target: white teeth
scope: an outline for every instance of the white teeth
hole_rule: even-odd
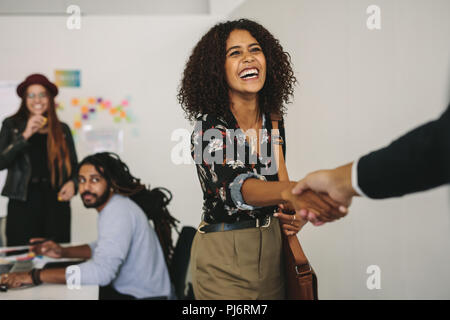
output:
[[[40,104],[36,104],[35,106],[34,104],[34,108],[39,110],[42,109],[42,105]]]
[[[258,69],[254,68],[250,69],[246,69],[239,74],[239,77],[242,78],[246,76],[247,75],[251,74],[255,74],[256,77],[259,74]]]

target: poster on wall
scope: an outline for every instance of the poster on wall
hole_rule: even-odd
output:
[[[81,85],[81,71],[79,70],[55,70],[55,84],[59,87],[72,87],[79,88]]]
[[[99,128],[94,128],[89,125],[83,126],[83,142],[85,147],[89,153],[105,152],[105,151],[117,153],[119,154],[123,152],[123,130],[116,128],[111,127]]]
[[[10,116],[19,109],[20,102],[20,98],[17,96],[16,89],[20,81],[10,81],[0,80],[0,121],[2,122],[6,117]],[[0,218],[6,216],[7,208],[7,203],[8,199],[6,197],[0,196]],[[6,177],[7,169],[0,171],[0,192],[3,188]]]

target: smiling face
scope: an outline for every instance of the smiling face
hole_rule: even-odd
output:
[[[25,94],[26,104],[27,108],[31,115],[42,115],[48,110],[49,106],[49,95],[45,87],[41,85],[37,84],[33,84],[28,87]]]
[[[80,168],[78,176],[79,190],[83,203],[86,208],[95,208],[100,211],[105,206],[111,195],[111,191],[107,181],[96,169],[94,165],[90,164],[85,164]]]
[[[236,93],[244,95],[252,94],[255,95],[263,88],[266,77],[266,62],[264,54],[261,47],[256,39],[246,30],[237,29],[232,31],[229,36],[226,43],[226,50],[225,67],[226,79],[231,95]]]

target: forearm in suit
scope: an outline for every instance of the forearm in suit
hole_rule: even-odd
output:
[[[21,134],[16,141],[12,141],[12,129],[4,121],[0,133],[0,170],[2,170],[9,167],[10,165],[16,158],[28,145],[27,141]]]
[[[445,184],[450,182],[450,105],[444,114],[438,119],[423,125],[413,130],[396,140],[386,147],[363,156],[358,163],[358,184],[362,191],[370,198],[383,198],[396,197],[415,192],[422,191]]]

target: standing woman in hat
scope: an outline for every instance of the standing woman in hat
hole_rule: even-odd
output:
[[[18,111],[12,116],[4,119],[0,133],[0,170],[7,169],[8,175],[1,194],[9,198],[6,225],[7,246],[14,246],[27,244],[31,238],[38,237],[50,238],[58,242],[70,242],[70,226],[71,216],[69,200],[76,194],[76,175],[77,157],[70,129],[67,124],[59,121],[55,108],[55,97],[58,93],[58,88],[43,75],[39,74],[29,75],[17,88],[17,92],[22,101]]]
[[[194,48],[185,68],[178,98],[188,118],[197,122],[192,136],[192,154],[195,161],[204,199],[202,221],[194,239],[191,252],[191,271],[195,299],[283,299],[285,295],[284,276],[282,265],[282,244],[280,224],[287,235],[295,235],[305,223],[299,216],[277,213],[277,218],[273,217],[280,204],[326,214],[337,209],[338,205],[311,192],[295,197],[290,193],[296,182],[290,182],[284,162],[285,145],[283,120],[284,106],[292,97],[295,80],[289,56],[274,37],[262,26],[250,20],[243,19],[218,24],[209,30]]]

